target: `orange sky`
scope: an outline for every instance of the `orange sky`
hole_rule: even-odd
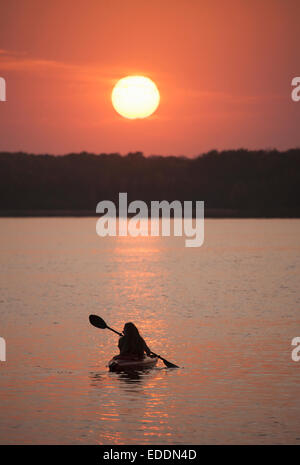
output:
[[[0,102],[0,150],[63,154],[73,151],[114,152],[142,151],[146,154],[168,154],[193,156],[211,149],[246,148],[275,148],[282,149],[300,146],[300,104],[291,100],[291,81],[294,76],[300,76],[299,46],[300,40],[300,1],[296,0],[74,0],[11,0],[0,4],[0,76],[5,78],[7,86],[7,102]],[[114,111],[110,98],[112,87],[118,79],[129,74],[143,74],[155,80],[161,94],[160,107],[152,117],[142,120],[125,120]]]

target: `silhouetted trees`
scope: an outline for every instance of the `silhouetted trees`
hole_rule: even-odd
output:
[[[229,209],[238,210],[238,215],[289,216],[300,216],[300,149],[294,149],[283,152],[275,151],[250,151],[242,149],[218,152],[212,151],[193,159],[169,156],[156,156],[144,157],[142,153],[138,152],[122,156],[118,153],[106,154],[74,153],[63,156],[39,155],[0,152],[0,209],[4,215],[7,210],[87,210],[95,212],[96,204],[103,199],[118,202],[118,192],[127,192],[129,201],[139,199],[148,202],[152,200],[205,200],[205,209]]]

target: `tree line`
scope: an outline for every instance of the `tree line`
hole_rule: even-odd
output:
[[[29,210],[83,210],[94,212],[98,202],[102,200],[113,200],[117,205],[119,192],[128,192],[128,202],[138,199],[150,204],[151,200],[193,200],[205,200],[205,209],[232,210],[238,216],[300,216],[300,149],[293,149],[281,152],[276,150],[265,150],[253,151],[242,149],[239,150],[211,151],[193,158],[170,156],[144,156],[141,152],[129,153],[125,156],[115,153],[108,154],[74,153],[61,156],[0,152],[0,209],[3,215],[8,210],[20,211]]]

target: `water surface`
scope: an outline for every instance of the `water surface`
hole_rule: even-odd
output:
[[[205,219],[205,241],[201,248],[184,248],[184,238],[100,238],[95,233],[96,218],[36,218],[32,219],[0,219],[1,242],[0,295],[0,335],[7,340],[7,363],[0,363],[0,444],[254,444],[300,444],[300,363],[291,361],[291,339],[300,335],[300,299],[299,282],[300,260],[300,220],[239,220]],[[158,367],[143,374],[131,375],[109,373],[106,364],[116,352],[117,336],[107,330],[98,330],[88,324],[89,313],[100,314],[114,329],[121,330],[125,321],[135,322],[151,348],[182,367],[177,370],[166,370],[161,362]]]

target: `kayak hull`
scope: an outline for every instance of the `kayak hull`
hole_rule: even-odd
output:
[[[157,357],[152,358],[150,357],[144,357],[144,359],[137,360],[131,359],[125,359],[114,358],[110,360],[108,364],[109,370],[110,371],[114,372],[123,371],[134,371],[152,368],[156,365],[158,361]]]

